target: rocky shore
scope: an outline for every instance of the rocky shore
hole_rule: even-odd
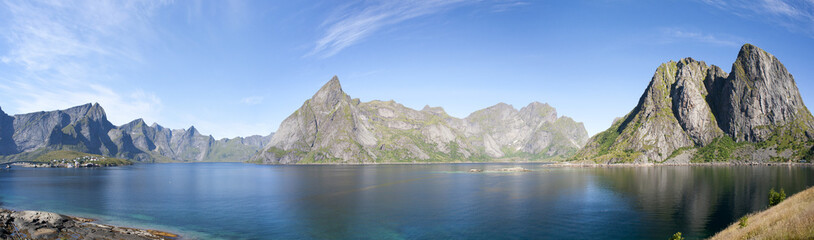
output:
[[[16,211],[4,209],[0,209],[0,239],[102,239],[145,240],[168,239],[179,239],[178,235],[160,231],[129,228],[106,225],[94,223],[92,219],[67,216],[50,212],[34,211]]]

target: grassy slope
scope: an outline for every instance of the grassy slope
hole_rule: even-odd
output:
[[[741,228],[737,221],[724,230],[715,235],[710,239],[814,239],[814,186],[794,195],[777,205],[766,210],[756,213],[748,215],[748,223],[746,227]]]

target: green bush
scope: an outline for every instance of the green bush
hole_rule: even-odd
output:
[[[673,235],[673,236],[668,239],[671,240],[683,240],[686,238],[682,237],[682,233],[680,232],[678,232]]]
[[[786,195],[784,191],[785,190],[781,188],[780,192],[779,193],[774,190],[774,188],[773,187],[770,191],[769,196],[769,207],[774,206],[786,199]]]
[[[746,216],[744,216],[739,219],[739,227],[742,228],[746,227],[748,224],[748,217]]]

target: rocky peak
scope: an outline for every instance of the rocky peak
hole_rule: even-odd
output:
[[[740,50],[737,58],[732,67],[732,72],[735,73],[734,78],[740,80],[746,80],[752,83],[756,81],[764,81],[787,80],[790,76],[786,69],[778,60],[775,56],[751,44],[744,44]],[[780,78],[773,78],[771,77],[782,77]]]
[[[341,85],[337,76],[334,76],[331,80],[321,87],[319,91],[312,96],[311,100],[312,104],[317,105],[329,106],[333,106],[337,104],[343,100],[349,100],[349,98],[344,92],[341,87]]]
[[[549,122],[554,122],[557,118],[557,112],[555,108],[546,103],[542,103],[535,101],[520,109],[519,113],[521,118],[528,123]]]
[[[127,131],[131,131],[138,128],[145,126],[147,126],[142,118],[138,118],[126,124],[121,126],[120,128],[123,129]]]
[[[587,146],[577,154],[576,159],[594,159],[599,162],[634,161],[648,162],[668,160],[674,150],[687,147],[706,147],[720,137],[728,136],[737,141],[762,142],[776,136],[787,144],[793,144],[810,141],[814,133],[814,119],[803,103],[793,78],[775,56],[750,44],[745,44],[740,51],[728,74],[719,67],[689,58],[684,58],[677,62],[670,61],[659,66],[636,107],[621,121],[615,121],[609,129],[595,136]],[[743,156],[748,156],[750,151],[774,152],[773,145],[766,149],[742,149]],[[769,156],[757,157],[750,155],[749,159],[762,161]]]
[[[729,75],[726,80],[721,81],[719,88],[721,92],[712,98],[714,103],[716,116],[719,120],[720,127],[737,141],[764,141],[779,127],[799,120],[810,128],[812,124],[809,113],[804,105],[793,77],[776,57],[761,49],[750,44],[745,44],[741,49]]]
[[[190,126],[186,131],[186,135],[195,137],[193,136],[202,135],[198,131],[194,126]]]
[[[420,111],[427,112],[432,113],[432,114],[440,116],[446,114],[445,110],[441,107],[430,107],[429,105],[425,105],[423,109]]]
[[[472,113],[466,118],[472,120],[482,120],[489,119],[494,120],[505,119],[509,118],[517,113],[517,110],[512,106],[508,104],[502,102],[497,104]]]
[[[155,131],[164,131],[165,128],[157,123],[155,122],[149,126],[152,128],[157,130]]]

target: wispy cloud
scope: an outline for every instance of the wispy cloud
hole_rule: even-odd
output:
[[[262,101],[265,99],[261,96],[249,96],[251,97],[246,97],[241,99],[241,103],[247,104],[250,105],[254,105],[262,103]]]
[[[140,51],[143,41],[151,41],[153,34],[149,26],[150,16],[165,2],[153,1],[124,1],[87,0],[83,1],[2,1],[3,14],[8,16],[0,26],[8,51],[0,53],[0,59],[7,68],[13,70],[0,77],[0,90],[6,98],[3,102],[15,104],[7,107],[25,112],[64,108],[89,102],[98,102],[106,108],[112,121],[122,123],[138,117],[156,117],[162,102],[153,94],[138,90],[118,90],[110,85],[115,84],[120,67],[142,62]]]
[[[670,43],[678,41],[688,41],[704,43],[727,46],[740,46],[746,41],[740,37],[724,34],[713,34],[687,30],[676,28],[665,28],[661,30],[662,43]]]
[[[492,7],[492,11],[495,12],[504,12],[520,7],[530,5],[531,3],[526,1],[506,0],[502,0],[504,1],[499,1],[495,3]]]
[[[753,19],[763,19],[773,24],[777,24],[786,28],[791,31],[804,33],[814,38],[814,0],[732,0],[728,1],[720,0],[699,0],[706,4],[734,14],[741,17]]]
[[[345,13],[335,17],[331,17],[322,24],[327,27],[323,35],[320,39],[316,41],[314,48],[305,56],[317,56],[323,58],[329,57],[350,46],[357,43],[383,28],[389,26],[397,24],[407,20],[440,12],[465,2],[464,0],[417,0],[413,1],[375,1],[372,3],[356,3],[340,8],[340,11]]]

